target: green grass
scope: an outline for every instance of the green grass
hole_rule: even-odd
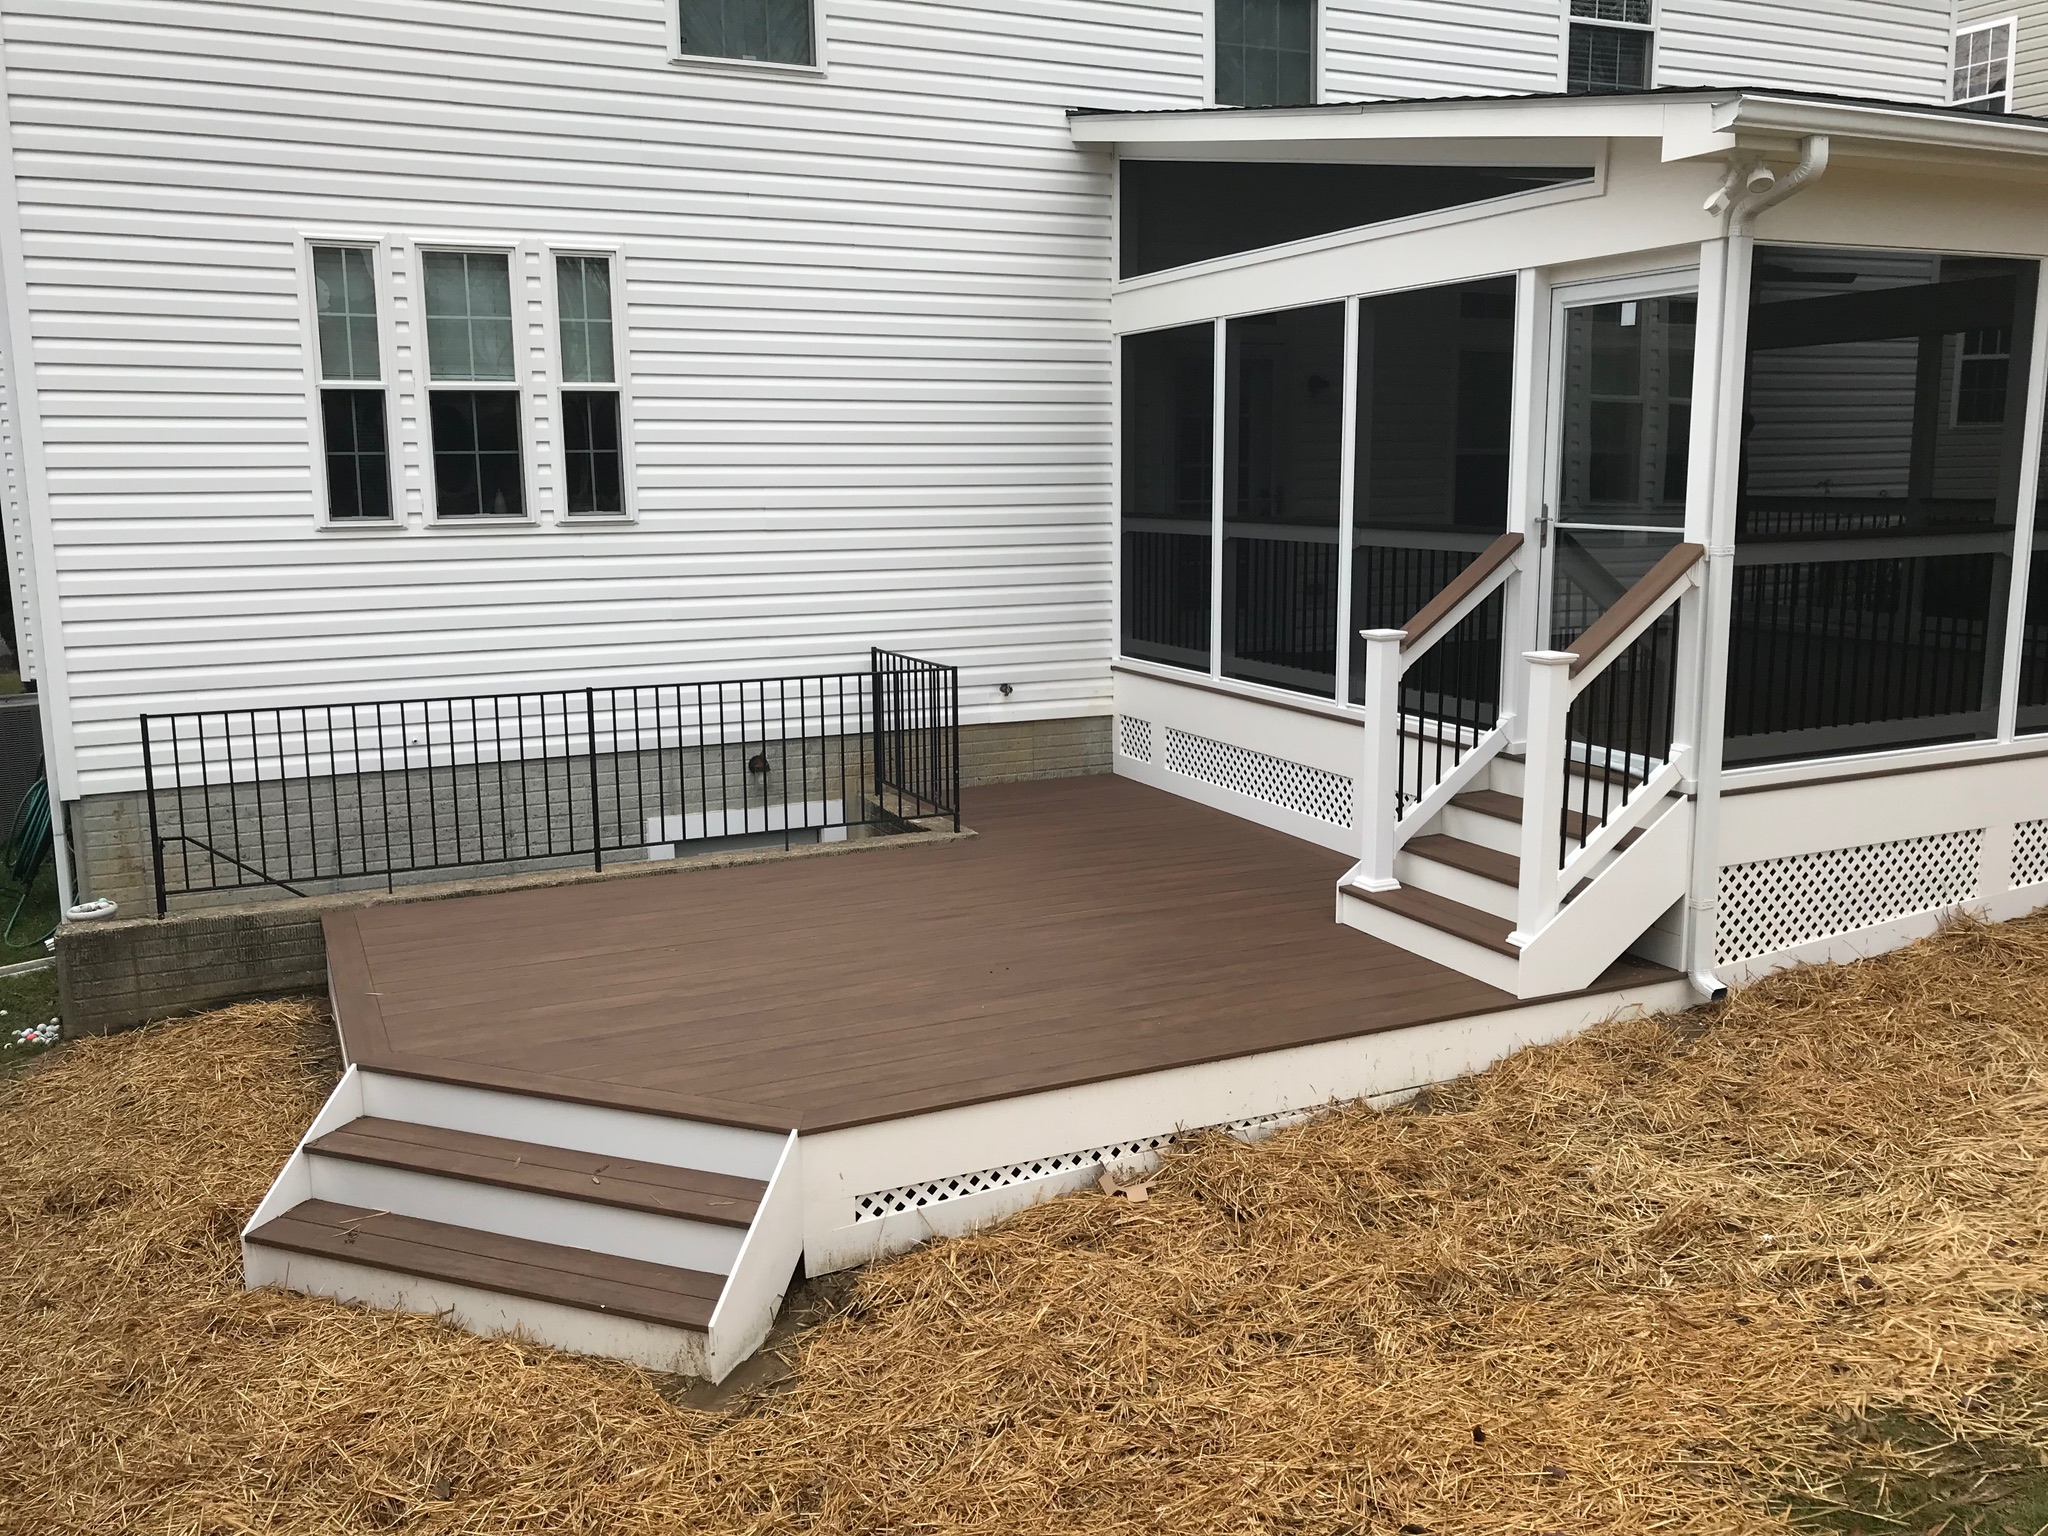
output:
[[[51,967],[20,975],[0,977],[0,1038],[0,1076],[4,1076],[10,1069],[43,1053],[52,1047],[44,1046],[13,1047],[4,1044],[14,1030],[42,1023],[58,1014],[58,989],[55,968]]]
[[[1842,1432],[1846,1441],[1871,1447],[1873,1453],[1825,1500],[1794,1500],[1786,1510],[1800,1530],[1844,1536],[1878,1536],[1882,1533],[1908,1532],[1920,1536],[2039,1536],[2048,1530],[2048,1467],[2040,1450],[2023,1444],[1954,1442],[1931,1425],[1903,1416],[1890,1414],[1853,1423]]]

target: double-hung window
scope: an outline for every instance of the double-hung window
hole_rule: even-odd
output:
[[[1218,106],[1266,107],[1312,104],[1315,98],[1315,29],[1319,0],[1215,0],[1215,101]]]
[[[2002,114],[2011,111],[2010,87],[2015,21],[2007,19],[1958,31],[1956,35],[1952,76],[1952,104],[1988,114]]]
[[[555,257],[561,372],[562,435],[566,481],[565,510],[569,516],[619,516],[625,512],[622,460],[622,405],[615,364],[611,264],[607,256],[562,254]]]
[[[507,254],[501,252],[437,250],[423,253],[429,364],[429,411],[437,517],[446,519],[524,517],[525,511],[520,394]]]
[[[712,58],[806,66],[816,63],[812,0],[670,0],[677,5],[680,25],[676,51],[683,57]]]
[[[372,248],[352,245],[316,245],[312,248],[320,383],[319,395],[328,514],[332,522],[389,521],[392,516],[385,390],[383,386]]]
[[[1604,93],[1647,89],[1650,84],[1654,41],[1652,0],[1571,0],[1566,63],[1566,90],[1571,93]]]

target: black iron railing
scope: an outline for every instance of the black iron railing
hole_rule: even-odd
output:
[[[946,819],[958,830],[960,767],[958,669],[875,649],[866,672],[152,715],[140,719],[153,872],[159,916],[173,897],[269,886],[295,894],[441,870],[557,866],[628,852],[671,857],[679,846],[734,839],[790,842],[849,828]]]
[[[1679,612],[1672,607],[1651,624],[1572,700],[1567,713],[1564,794],[1559,826],[1559,864],[1567,863],[1573,843],[1584,841],[1626,802],[1635,787],[1648,779],[1669,760],[1675,727],[1675,697]]]
[[[1399,697],[1402,728],[1396,814],[1403,814],[1458,766],[1466,753],[1499,723],[1505,593],[1496,589],[1402,674]]]

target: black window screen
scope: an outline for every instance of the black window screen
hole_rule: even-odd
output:
[[[1214,327],[1207,323],[1129,336],[1122,343],[1121,396],[1121,648],[1125,655],[1207,671],[1210,659],[1214,362]]]
[[[682,54],[807,65],[814,63],[813,26],[810,0],[676,0],[680,7]]]
[[[1467,167],[1125,160],[1120,165],[1119,271],[1127,278],[1305,238],[1591,178],[1589,167]]]
[[[1314,31],[1316,0],[1215,0],[1215,97],[1217,105],[1260,107],[1310,104],[1314,99]]]
[[[2031,334],[2035,264],[1917,252],[1759,247],[1755,255],[1727,703],[1728,762],[1806,757],[1986,737],[1995,730],[2018,484],[2024,358],[1999,356],[2007,337]]]

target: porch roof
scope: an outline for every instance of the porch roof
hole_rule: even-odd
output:
[[[1070,131],[1078,144],[1109,147],[1137,158],[1331,159],[1380,162],[1537,161],[1612,138],[1657,140],[1665,161],[1696,160],[1735,152],[1790,153],[1809,135],[1826,135],[1835,158],[1975,164],[2048,174],[2048,120],[1991,115],[1938,105],[1750,87],[1670,88],[1597,95],[1542,94],[1337,103],[1285,108],[1216,107],[1129,112],[1079,109],[1069,113]]]

